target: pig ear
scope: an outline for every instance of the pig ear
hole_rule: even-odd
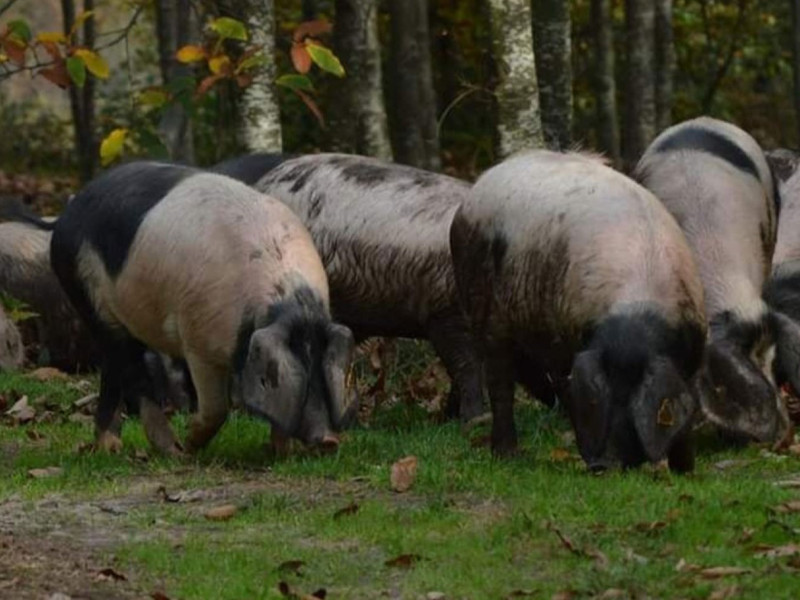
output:
[[[307,387],[307,371],[287,346],[288,334],[285,324],[279,322],[254,332],[251,338],[245,365],[241,377],[241,401],[245,408],[266,418],[285,434],[293,435],[299,428],[305,402],[305,394]]]
[[[565,397],[568,413],[572,422],[581,456],[587,461],[600,458],[604,453],[608,435],[611,406],[611,392],[604,369],[602,368],[600,352],[596,350],[588,350],[578,353],[573,363],[569,392]]]
[[[358,406],[357,397],[352,379],[351,367],[355,345],[353,334],[347,327],[332,323],[328,328],[328,344],[323,359],[323,365],[325,380],[327,384],[331,422],[334,428],[338,430],[348,426],[355,416]]]
[[[800,393],[800,325],[784,314],[772,310],[770,314],[770,324],[775,344],[775,363],[774,367],[777,383],[789,382],[795,393]]]
[[[661,357],[655,357],[651,362],[636,393],[631,402],[630,409],[634,425],[645,453],[651,461],[657,461],[667,457],[672,446],[689,428],[697,407],[697,403],[671,360]]]
[[[709,421],[729,433],[758,441],[769,442],[776,441],[783,436],[788,425],[788,417],[775,388],[749,358],[734,344],[723,341],[710,344],[708,350],[708,364],[714,387],[712,393],[701,396],[701,407],[704,414]]]

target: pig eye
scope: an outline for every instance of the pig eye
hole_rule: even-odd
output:
[[[266,389],[266,379],[263,375],[260,379],[260,382],[262,389]]]

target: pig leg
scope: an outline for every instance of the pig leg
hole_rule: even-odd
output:
[[[493,454],[500,456],[508,456],[514,454],[517,449],[517,434],[513,411],[515,382],[513,354],[510,347],[504,344],[488,344],[485,359],[485,373],[491,404],[492,418],[491,442]]]
[[[451,388],[444,414],[449,417],[460,416],[462,423],[468,423],[484,414],[483,385],[479,360],[474,350],[475,346],[468,331],[465,319],[459,313],[434,317],[429,326],[429,338],[436,352],[443,362],[451,381]]]
[[[194,385],[197,393],[197,412],[192,415],[186,442],[186,448],[188,452],[194,452],[206,446],[224,423],[227,417],[228,409],[228,370],[223,368],[210,364],[194,354],[188,353],[186,358]]]

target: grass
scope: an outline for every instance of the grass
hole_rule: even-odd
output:
[[[437,590],[452,598],[560,597],[565,598],[794,598],[797,592],[798,557],[760,558],[757,551],[800,542],[800,513],[777,513],[774,508],[800,497],[800,491],[777,486],[777,481],[800,477],[800,460],[754,448],[722,451],[708,445],[701,454],[696,473],[678,477],[650,469],[592,477],[585,471],[565,433],[569,427],[558,414],[525,402],[517,411],[524,452],[514,460],[496,461],[484,447],[473,447],[455,424],[435,425],[423,410],[402,402],[375,412],[370,427],[351,431],[337,454],[317,457],[301,451],[283,460],[270,459],[264,449],[269,429],[264,423],[235,414],[207,450],[193,460],[140,459],[147,446],[139,424],[131,419],[124,427],[125,452],[118,457],[78,452],[76,446],[91,439],[91,425],[67,420],[71,403],[85,393],[62,382],[40,383],[22,375],[1,374],[0,396],[46,398],[56,417],[50,422],[0,428],[0,502],[22,501],[34,521],[42,500],[59,497],[69,505],[134,498],[112,524],[124,534],[111,547],[101,548],[143,593],[160,589],[170,598],[280,598],[279,580],[306,594],[325,587],[329,598],[422,598]],[[413,489],[405,494],[392,493],[388,480],[392,462],[411,454],[418,456],[418,473]],[[201,502],[163,502],[153,490],[164,484],[171,493],[195,490],[208,494]],[[239,512],[229,521],[213,522],[203,518],[208,507],[224,503],[236,503]],[[60,465],[63,474],[42,480],[28,477],[28,469]],[[747,572],[710,579],[700,569],[737,566]],[[93,527],[65,508],[65,527]],[[408,568],[386,565],[387,561],[404,554],[415,556]],[[278,567],[287,561],[304,561],[299,573]],[[354,503],[358,510],[335,517],[337,511]],[[175,417],[176,429],[184,431],[185,418]]]

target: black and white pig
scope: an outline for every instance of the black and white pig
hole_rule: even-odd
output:
[[[309,230],[320,253],[330,282],[332,311],[335,318],[351,328],[358,341],[372,336],[429,339],[442,360],[453,383],[448,404],[450,414],[459,412],[463,422],[468,422],[483,414],[482,383],[466,325],[458,304],[448,242],[448,232],[453,215],[471,187],[464,181],[406,166],[387,163],[368,157],[342,154],[316,154],[287,160],[276,166],[271,154],[258,160],[244,156],[213,168],[254,184],[256,189],[275,197],[293,209]],[[263,171],[259,178],[253,170],[259,163]],[[538,395],[544,395],[541,387],[533,391]]]
[[[36,348],[36,356],[29,357],[36,363],[50,365],[68,372],[85,370],[97,364],[97,353],[89,332],[71,306],[50,266],[49,251],[51,233],[26,223],[14,222],[0,223],[0,292],[25,303],[36,316],[21,323],[20,328],[26,348]]]
[[[762,298],[763,285],[769,275],[776,234],[776,185],[762,150],[751,136],[733,124],[703,117],[673,126],[659,135],[646,151],[636,167],[635,177],[656,195],[677,221],[691,246],[704,288],[705,308],[709,324],[707,360],[712,387],[701,394],[703,412],[710,422],[732,436],[763,441],[777,441],[785,435],[788,422],[785,408],[771,380],[770,349],[774,339],[780,341],[787,336],[774,336],[769,308]],[[776,354],[783,354],[783,348],[775,347]]]
[[[52,267],[75,307],[95,333],[103,351],[100,398],[96,421],[99,445],[109,448],[120,444],[110,431],[123,389],[141,399],[143,423],[152,443],[165,452],[176,452],[177,445],[162,412],[152,407],[152,380],[143,376],[145,347],[186,360],[197,394],[197,411],[192,417],[185,447],[191,451],[206,445],[226,419],[230,397],[249,411],[269,419],[278,431],[316,445],[335,447],[339,442],[336,433],[352,415],[346,382],[354,343],[349,329],[330,321],[327,282],[322,264],[306,229],[287,207],[233,179],[182,166],[138,161],[108,171],[88,184],[73,199],[55,225],[51,246]]]
[[[491,437],[493,452],[504,455],[516,451],[517,435],[513,413],[514,385],[527,371],[551,376],[573,424],[580,453],[590,469],[599,471],[619,461],[626,468],[666,458],[674,470],[691,470],[694,462],[689,430],[697,405],[691,389],[701,370],[706,329],[702,303],[702,287],[688,246],[673,218],[650,192],[590,155],[539,150],[517,155],[483,173],[455,215],[449,235],[459,295],[473,328],[485,368],[493,418]]]
[[[22,366],[24,357],[22,339],[16,324],[8,317],[0,304],[0,372],[19,369]]]

